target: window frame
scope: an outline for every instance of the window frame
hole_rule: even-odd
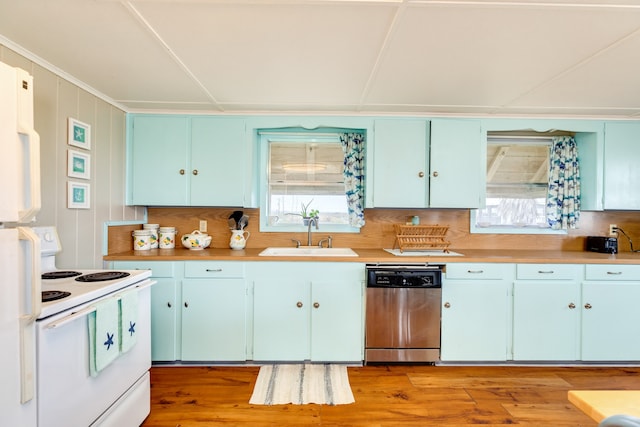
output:
[[[269,183],[270,153],[269,146],[270,142],[286,142],[291,141],[292,145],[296,142],[332,143],[339,139],[340,134],[355,131],[350,129],[320,128],[311,130],[302,128],[281,128],[277,129],[257,129],[259,153],[259,165],[260,169],[259,180],[260,193],[259,197],[260,219],[260,232],[287,232],[292,233],[307,232],[309,228],[300,221],[300,225],[269,223]],[[320,221],[317,232],[350,233],[360,233],[360,228],[351,226],[347,224],[331,224]],[[320,215],[322,215],[322,208],[320,207]],[[315,226],[311,227],[315,230]]]
[[[567,230],[555,230],[550,228],[539,228],[531,226],[527,227],[512,226],[506,225],[498,225],[483,227],[476,226],[477,216],[480,209],[470,209],[470,234],[518,234],[529,235],[533,234],[538,235],[564,235],[568,234]],[[516,131],[508,137],[498,137],[502,142],[512,144],[535,145],[545,143],[540,141],[547,138],[551,139],[554,135],[544,135],[541,139],[540,137],[532,136],[530,132],[523,131],[519,136]],[[484,173],[485,177],[483,181],[484,183],[482,194],[481,208],[486,207],[487,192],[486,169],[486,158],[485,160]],[[486,138],[485,145],[487,146],[491,143],[499,139],[493,136],[489,132]],[[483,150],[485,157],[487,156],[487,147]]]

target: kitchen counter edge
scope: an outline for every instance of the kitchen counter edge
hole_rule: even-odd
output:
[[[265,248],[246,248],[242,250],[235,250],[219,248],[210,248],[196,251],[179,248],[174,249],[154,249],[146,251],[130,251],[105,255],[103,261],[240,261],[333,262],[390,263],[429,263],[434,264],[457,263],[513,263],[576,264],[640,264],[640,253],[626,252],[615,254],[606,254],[583,251],[560,251],[518,250],[500,249],[502,250],[450,249],[464,256],[396,256],[381,249],[353,249],[359,257],[299,256],[260,256],[259,253]]]

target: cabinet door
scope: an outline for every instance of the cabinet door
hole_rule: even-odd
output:
[[[231,279],[197,280],[183,280],[182,295],[182,360],[201,361],[246,361],[246,314],[245,310],[246,288],[244,279]]]
[[[505,281],[445,280],[443,284],[443,302],[441,332],[441,360],[446,361],[505,361],[507,357],[507,340],[510,320],[508,310],[508,287]]]
[[[395,207],[416,208],[427,207],[428,195],[428,121],[424,120],[403,119],[375,120],[373,182],[373,202],[375,207]]]
[[[605,125],[604,170],[604,209],[640,210],[640,192],[637,185],[640,180],[640,123],[624,123],[612,122]]]
[[[280,278],[276,279],[267,278],[254,281],[254,359],[259,361],[268,360],[297,361],[308,360],[310,356],[309,318],[310,314],[310,284],[302,278],[296,279]]]
[[[362,282],[355,281],[334,280],[330,281],[312,281],[311,316],[311,361],[362,361],[364,344],[363,337],[363,287]]]
[[[189,125],[188,119],[183,117],[161,116],[152,117],[148,116],[133,116],[132,121],[132,134],[130,151],[131,155],[130,174],[130,195],[131,203],[135,205],[171,205],[178,206],[187,204],[188,173],[189,168],[188,159]]]
[[[178,287],[177,281],[170,279],[154,279],[158,282],[151,289],[151,357],[153,361],[175,361],[179,359],[177,351],[177,326],[179,302],[177,293]]]
[[[580,292],[579,283],[572,281],[535,281],[517,281],[514,285],[514,294],[513,359],[525,361],[534,360],[579,360],[580,302]]]
[[[430,163],[429,206],[433,208],[478,208],[480,204],[480,196],[481,192],[480,183],[485,181],[482,179],[483,163],[480,122],[472,120],[442,120],[431,120],[430,155]]]
[[[582,360],[589,361],[640,361],[640,311],[637,306],[640,299],[640,282],[583,282],[582,293]]]
[[[191,160],[190,181],[190,206],[244,206],[244,190],[245,178],[248,172],[246,168],[246,152],[244,136],[244,120],[232,118],[198,117],[192,119]]]

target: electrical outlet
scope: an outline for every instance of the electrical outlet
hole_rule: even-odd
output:
[[[205,220],[200,220],[199,225],[199,231],[202,232],[207,232],[207,221]]]
[[[609,224],[609,235],[612,236],[617,236],[617,225],[615,224]]]

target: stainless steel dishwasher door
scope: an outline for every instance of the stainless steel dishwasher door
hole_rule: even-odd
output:
[[[440,338],[441,301],[442,290],[440,287],[434,288],[396,287],[386,288],[368,287],[366,297],[366,327],[365,362],[434,362],[439,360]]]

